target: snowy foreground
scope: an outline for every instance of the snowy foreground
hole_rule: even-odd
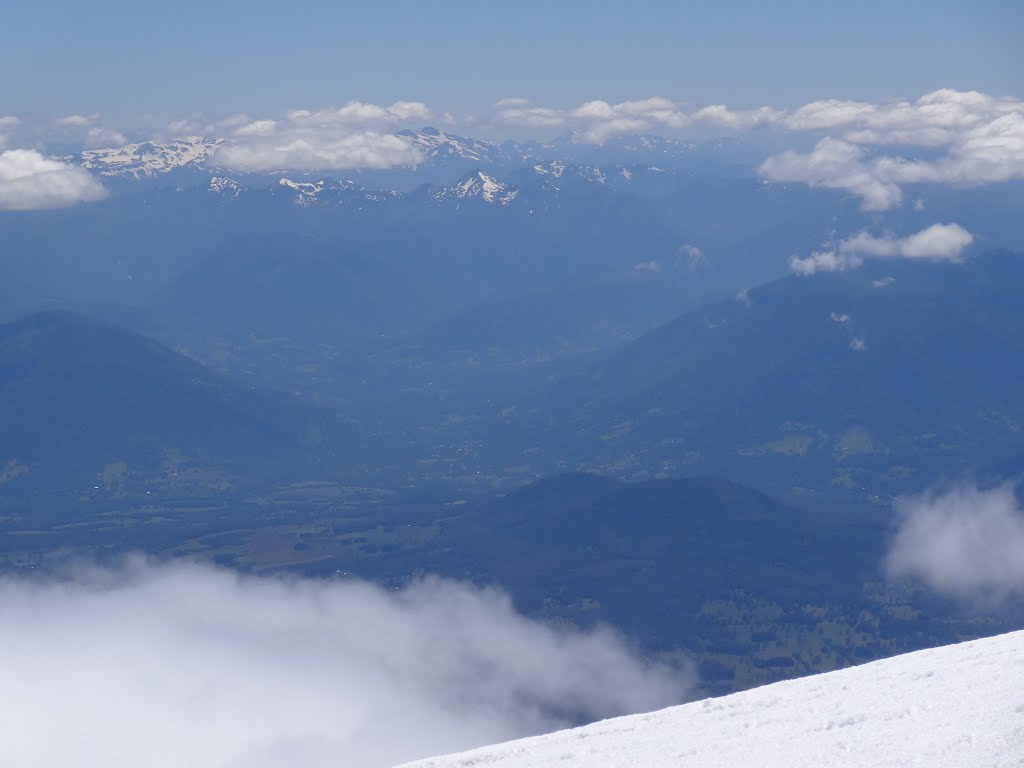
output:
[[[654,767],[664,766],[818,768],[871,768],[906,766],[929,768],[998,768],[1024,765],[1024,631],[996,637],[908,654],[840,671],[775,684],[721,698],[701,701],[648,714],[613,719],[579,728],[407,764],[419,768],[447,768],[486,766],[495,768]]]

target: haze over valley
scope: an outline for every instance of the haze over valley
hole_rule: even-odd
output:
[[[582,764],[656,765],[681,743],[692,757],[737,730],[722,715],[705,734],[699,712],[735,711],[755,726],[735,754],[761,754],[760,740],[797,732],[788,762],[863,746],[865,766],[891,747],[897,764],[914,764],[937,717],[905,716],[917,735],[898,749],[861,705],[887,685],[900,697],[970,695],[948,669],[926,684],[904,676],[933,656],[887,658],[967,641],[1000,725],[1014,739],[997,673],[1024,626],[1024,302],[1024,93],[1006,72],[1022,62],[1006,31],[1024,19],[1005,3],[933,8],[932,35],[962,47],[899,39],[877,25],[881,8],[831,9],[816,21],[784,2],[791,27],[742,2],[752,33],[723,11],[642,3],[644,13],[527,8],[564,30],[559,58],[547,25],[527,47],[524,22],[456,3],[382,11],[308,8],[310,19],[276,17],[260,2],[238,17],[188,1],[166,22],[128,0],[103,0],[113,30],[137,12],[152,53],[125,39],[126,61],[151,68],[150,85],[97,49],[98,22],[64,1],[54,28],[67,43],[63,80],[23,42],[0,54],[0,72],[34,61],[38,88],[0,76],[0,318],[0,676],[12,693],[0,716],[20,735],[0,740],[0,764],[100,766],[388,766],[683,704],[652,716],[590,726],[595,752],[577,752],[574,731],[479,753],[501,765],[544,765],[551,748]],[[486,56],[442,77],[456,40],[473,52],[490,35],[521,62],[517,81]],[[820,699],[860,725],[820,737],[799,703]],[[928,754],[936,765],[963,765],[978,726]],[[390,54],[370,47],[393,29],[433,35]],[[38,38],[42,15],[20,8],[11,22]],[[74,57],[101,82],[121,84],[110,93],[83,86]],[[351,30],[349,45],[328,45],[327,30]],[[733,78],[714,39],[749,79]],[[835,693],[841,680],[857,681],[854,699]],[[936,666],[968,650],[935,650]],[[640,69],[641,38],[657,67]],[[869,35],[878,56],[861,58]]]

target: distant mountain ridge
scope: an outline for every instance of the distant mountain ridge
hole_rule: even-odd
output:
[[[502,171],[552,163],[571,164],[598,161],[608,165],[652,162],[662,159],[670,164],[693,156],[699,149],[694,144],[656,136],[640,136],[617,139],[601,146],[577,144],[568,139],[548,143],[507,141],[500,143],[460,135],[432,127],[417,130],[403,130],[394,134],[418,149],[424,160],[411,169],[449,167],[464,173],[474,168]],[[174,139],[136,142],[119,147],[88,149],[68,158],[103,177],[137,181],[157,179],[161,176],[184,170],[231,175],[231,169],[218,164],[216,151],[231,138],[193,135]],[[279,173],[288,173],[290,169],[282,168]]]

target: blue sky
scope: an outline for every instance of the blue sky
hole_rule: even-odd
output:
[[[267,0],[145,3],[122,0],[41,0],[6,4],[0,60],[0,113],[44,116],[96,112],[125,126],[140,120],[165,120],[196,112],[273,114],[295,107],[319,108],[355,99],[387,104],[397,99],[423,101],[440,111],[478,112],[502,97],[518,96],[554,106],[576,105],[588,99],[625,100],[657,95],[695,104],[794,106],[817,98],[883,99],[915,96],[942,87],[982,90],[995,95],[1022,95],[1024,4],[1013,0],[909,0],[897,3],[809,1],[687,3],[642,1],[577,3],[525,1],[515,3],[451,2],[271,2]]]

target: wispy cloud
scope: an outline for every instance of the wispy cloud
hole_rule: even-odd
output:
[[[429,578],[396,592],[356,581],[322,581],[249,577],[198,565],[131,563],[122,570],[82,572],[70,581],[10,579],[0,582],[0,675],[2,681],[0,761],[3,765],[102,765],[110,768],[204,766],[383,766],[559,727],[574,713],[591,719],[680,702],[688,687],[685,676],[639,661],[611,631],[583,633],[558,630],[519,616],[502,593]]]
[[[879,236],[864,231],[841,241],[833,247],[815,252],[806,257],[793,257],[790,261],[790,270],[799,275],[807,276],[820,272],[845,271],[859,267],[866,258],[942,261],[958,262],[962,260],[964,251],[974,240],[973,235],[957,223],[937,224],[905,237],[900,237],[890,234]]]
[[[66,207],[77,203],[97,201],[106,197],[107,193],[103,185],[85,170],[44,156],[36,150],[12,149],[0,153],[0,210],[29,210]]]
[[[886,557],[886,569],[891,578],[915,578],[940,594],[970,601],[997,602],[1009,596],[1024,592],[1024,513],[1017,501],[1011,485],[986,490],[965,486],[940,494],[933,494],[903,499],[897,505],[898,527]]]
[[[73,114],[58,118],[54,121],[56,125],[63,127],[80,128],[86,128],[95,125],[99,120],[99,115],[95,113],[87,115]]]
[[[679,106],[670,100],[662,97],[653,97],[645,99],[612,103],[602,100],[588,101],[573,109],[559,109],[537,106],[528,106],[525,101],[515,100],[511,102],[503,100],[497,104],[498,109],[491,120],[498,125],[537,128],[563,128],[572,131],[575,140],[584,143],[602,144],[615,136],[661,129],[678,129],[688,125],[693,121]]]
[[[13,115],[0,115],[0,150],[4,150],[9,146],[10,140],[9,131],[18,127],[21,123],[21,119]]]

